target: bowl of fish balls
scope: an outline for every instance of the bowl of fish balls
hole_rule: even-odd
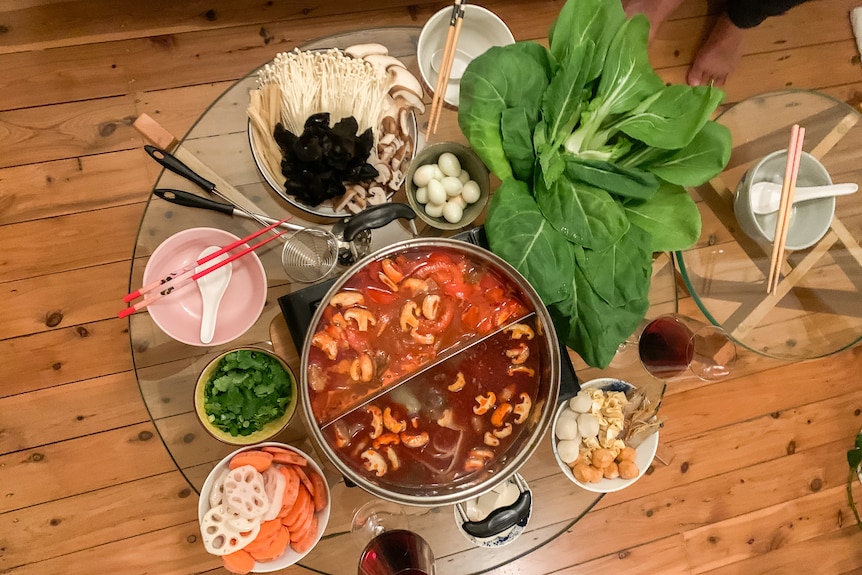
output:
[[[434,228],[445,230],[456,230],[471,224],[483,211],[490,195],[490,173],[480,157],[469,147],[456,142],[438,142],[425,147],[411,161],[405,176],[405,189],[408,202],[422,221]]]
[[[599,493],[608,493],[624,489],[642,477],[654,459],[658,444],[658,431],[654,432],[635,447],[627,444],[624,439],[626,424],[625,417],[628,400],[636,388],[630,383],[615,378],[598,378],[582,384],[579,393],[559,405],[552,423],[552,443],[554,456],[563,473],[573,482],[586,490]]]

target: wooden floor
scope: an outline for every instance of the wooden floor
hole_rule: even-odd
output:
[[[363,2],[274,2],[262,0],[98,0],[1,0],[0,5],[0,574],[158,574],[221,573],[217,560],[205,553],[197,535],[196,498],[160,442],[139,394],[131,359],[126,321],[114,318],[125,291],[140,217],[158,172],[130,123],[143,111],[152,115],[173,133],[182,134],[228,84],[281,51],[330,33],[382,25],[420,25],[446,2],[371,0]],[[862,346],[825,359],[793,365],[762,361],[747,375],[718,384],[673,388],[662,407],[668,422],[662,439],[677,453],[674,461],[622,493],[610,495],[564,536],[500,572],[519,574],[811,573],[828,574],[862,573],[862,533],[855,527],[846,502],[846,451],[862,425]],[[727,87],[728,102],[787,87],[818,89],[854,105],[862,101],[862,70],[848,15],[858,0],[814,0],[750,32],[742,65]],[[667,81],[681,82],[708,19],[706,0],[691,0],[662,28],[652,50],[653,63]],[[484,4],[506,19],[518,40],[543,38],[562,1],[490,0]]]

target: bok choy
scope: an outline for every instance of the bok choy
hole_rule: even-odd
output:
[[[725,94],[715,88],[665,84],[650,65],[647,50],[649,23],[642,15],[627,19],[619,0],[568,0],[550,29],[548,49],[531,41],[490,49],[469,64],[461,80],[458,121],[473,148],[502,183],[491,200],[485,225],[490,248],[517,268],[535,288],[550,311],[561,339],[590,365],[604,368],[647,313],[653,252],[680,250],[691,246],[700,235],[701,217],[685,186],[698,186],[719,173],[730,159],[730,131],[710,119]]]

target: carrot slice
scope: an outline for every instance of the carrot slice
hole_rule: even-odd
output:
[[[259,532],[255,539],[242,548],[250,553],[258,553],[263,551],[268,548],[271,542],[283,527],[280,520],[274,520],[266,521],[261,523]]]
[[[298,528],[297,532],[292,530],[290,540],[293,543],[300,541],[307,535],[308,531],[312,529],[316,531],[318,522],[317,517],[313,514],[308,517],[308,519]]]
[[[294,466],[293,471],[298,475],[301,482],[306,488],[311,496],[314,497],[314,486],[305,472],[301,467]]]
[[[323,478],[314,469],[308,469],[307,474],[314,488],[313,497],[315,511],[319,512],[325,508],[328,503],[328,497],[327,493],[328,487]]]
[[[273,456],[273,461],[280,463],[294,465],[302,467],[307,466],[307,460],[300,455],[294,452],[286,450],[282,450],[278,451],[266,451]],[[265,446],[263,449],[267,449]]]
[[[301,529],[310,519],[310,517],[314,515],[313,501],[309,498],[308,502],[305,505],[294,521],[287,524],[288,529],[292,532],[301,530]]]
[[[300,481],[299,477],[293,470],[293,466],[287,466],[279,465],[279,469],[285,477],[287,481],[282,502],[282,509],[285,513],[292,508],[296,500],[299,491]]]
[[[222,558],[225,569],[232,573],[241,574],[247,574],[255,567],[255,558],[248,552],[243,549],[240,549],[232,553],[222,556]]]
[[[273,458],[272,454],[259,450],[250,450],[238,453],[229,461],[229,468],[234,469],[246,465],[250,465],[255,468],[258,472],[263,472],[272,464]]]
[[[317,538],[317,529],[312,529],[314,530],[309,529],[304,538],[297,542],[293,542],[290,544],[292,549],[299,554],[304,554],[312,548]]]
[[[274,560],[282,555],[290,542],[290,533],[286,528],[282,527],[278,532],[266,549],[260,552],[251,554],[256,560],[261,562]]]
[[[282,519],[282,523],[285,525],[293,524],[299,516],[305,509],[311,499],[311,497],[307,490],[303,486],[299,486],[299,492],[292,508]]]

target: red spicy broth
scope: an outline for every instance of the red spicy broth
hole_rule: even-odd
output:
[[[339,452],[343,461],[361,475],[392,486],[423,487],[432,492],[435,485],[449,485],[488,468],[525,434],[531,433],[528,421],[535,404],[542,364],[541,339],[535,332],[535,318],[530,318],[473,346],[418,375],[324,429],[326,441]]]
[[[526,315],[532,311],[521,289],[511,280],[465,254],[444,248],[432,250],[416,248],[368,264],[352,276],[321,312],[321,318],[313,333],[308,355],[307,373],[312,410],[318,423],[329,422],[382,388],[402,380],[433,360],[443,351],[462,345]]]

